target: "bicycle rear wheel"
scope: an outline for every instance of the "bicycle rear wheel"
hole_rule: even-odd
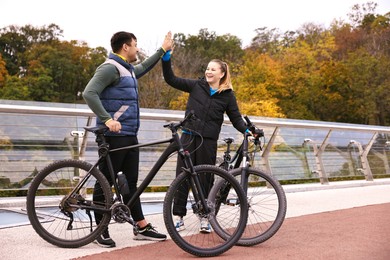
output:
[[[167,230],[172,239],[180,248],[189,253],[198,256],[206,257],[216,256],[222,254],[236,244],[245,228],[247,220],[247,204],[245,195],[238,181],[226,171],[218,167],[210,165],[200,165],[195,167],[195,172],[200,179],[207,177],[211,177],[214,182],[208,183],[202,182],[201,188],[207,190],[212,190],[213,185],[221,182],[228,183],[231,187],[228,192],[229,197],[244,202],[236,205],[223,205],[219,211],[225,214],[215,214],[215,207],[217,200],[216,196],[211,192],[206,200],[208,209],[204,208],[196,191],[191,189],[188,196],[187,195],[192,178],[191,174],[185,172],[180,174],[172,183],[166,194],[164,202],[164,219]],[[185,229],[180,231],[176,230],[174,213],[175,209],[175,200],[179,198],[187,198],[186,203],[186,215],[183,217]],[[224,231],[223,236],[213,231],[210,233],[200,233],[200,219],[207,218],[210,223],[218,223],[218,228]]]
[[[248,170],[248,188],[247,192],[248,206],[248,222],[245,230],[237,244],[237,245],[248,246],[255,245],[263,242],[275,235],[284,222],[287,208],[287,203],[285,194],[283,189],[279,182],[272,176],[256,168],[250,167]],[[237,180],[241,181],[242,167],[229,171]]]
[[[60,247],[69,248],[75,248],[83,246],[93,241],[108,225],[112,214],[108,210],[112,204],[112,193],[110,185],[102,173],[88,162],[77,160],[61,160],[52,163],[47,166],[35,176],[29,188],[27,196],[27,212],[30,222],[34,229],[43,239],[52,244]],[[94,185],[97,180],[102,188],[102,196],[104,196],[104,203],[94,203],[92,199],[92,193]],[[71,194],[75,187],[87,172],[89,172],[89,177],[83,185],[81,189],[75,193]],[[103,218],[97,226],[94,217],[94,210],[102,210]]]

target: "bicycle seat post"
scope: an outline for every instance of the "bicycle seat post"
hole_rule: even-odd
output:
[[[98,147],[99,161],[104,160],[106,161],[109,173],[114,185],[114,190],[117,200],[121,201],[121,196],[119,186],[116,180],[116,178],[115,174],[110,155],[109,154],[110,147],[108,142],[107,142],[103,132],[101,131],[97,131],[96,134],[97,138],[96,141],[97,141],[99,145]]]
[[[227,143],[227,148],[225,152],[224,151],[224,156],[226,160],[230,161],[231,160],[230,153],[231,152],[230,147],[231,143]]]
[[[225,137],[224,141],[227,145],[226,151],[224,153],[224,160],[230,162],[231,158],[230,154],[231,150],[231,145],[234,141],[234,138],[230,137],[226,138]]]

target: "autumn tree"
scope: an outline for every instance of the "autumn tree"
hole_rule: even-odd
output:
[[[387,94],[390,93],[390,73],[388,69],[390,61],[390,13],[383,15],[375,14],[376,3],[369,2],[362,5],[355,5],[349,15],[350,19],[350,23],[341,27],[340,30],[335,30],[336,39],[340,50],[342,50],[343,56],[342,62],[346,68],[348,77],[348,85],[351,90],[347,99],[350,109],[351,107],[349,122],[369,124],[386,125],[390,124],[390,99]]]
[[[0,90],[3,86],[4,87],[6,76],[7,78],[8,72],[6,68],[6,64],[2,58],[1,52],[0,54]]]
[[[272,93],[271,91],[282,87],[281,77],[279,64],[266,54],[264,54],[254,51],[248,50],[243,60],[243,65],[237,77],[233,79],[233,83],[237,98],[240,107],[241,113],[251,115],[271,117],[285,117],[278,104],[278,100]]]
[[[178,94],[176,90],[170,87],[167,87],[163,84],[164,80],[162,76],[162,71],[161,64],[157,64],[153,69],[143,76],[138,80],[139,98],[139,102],[141,107],[146,108],[151,108],[166,109],[169,107],[170,101],[176,98]],[[139,63],[148,57],[143,53],[139,53]]]

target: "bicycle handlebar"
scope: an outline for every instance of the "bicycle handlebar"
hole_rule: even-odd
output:
[[[173,132],[182,127],[187,121],[192,120],[198,120],[198,119],[195,114],[194,111],[190,111],[186,117],[181,121],[177,123],[172,122],[163,126],[164,128],[168,128]],[[105,125],[101,125],[99,126],[88,126],[84,127],[84,129],[97,135],[101,135],[110,129]]]
[[[168,128],[172,131],[175,131],[180,128],[188,121],[192,120],[196,120],[198,119],[195,114],[193,110],[191,110],[183,120],[178,122],[179,123],[174,123],[174,122],[167,124],[162,127],[167,128]]]
[[[264,136],[264,132],[263,129],[260,129],[255,126],[250,120],[246,114],[244,117],[245,121],[246,119],[248,129],[249,129],[256,138],[259,138]]]

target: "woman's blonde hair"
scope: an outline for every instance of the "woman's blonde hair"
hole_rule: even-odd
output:
[[[214,62],[219,64],[222,72],[224,73],[224,76],[220,79],[218,91],[219,93],[225,90],[232,89],[233,89],[232,83],[231,82],[231,78],[229,68],[227,63],[222,61],[223,60],[216,59],[214,59],[209,62]]]

